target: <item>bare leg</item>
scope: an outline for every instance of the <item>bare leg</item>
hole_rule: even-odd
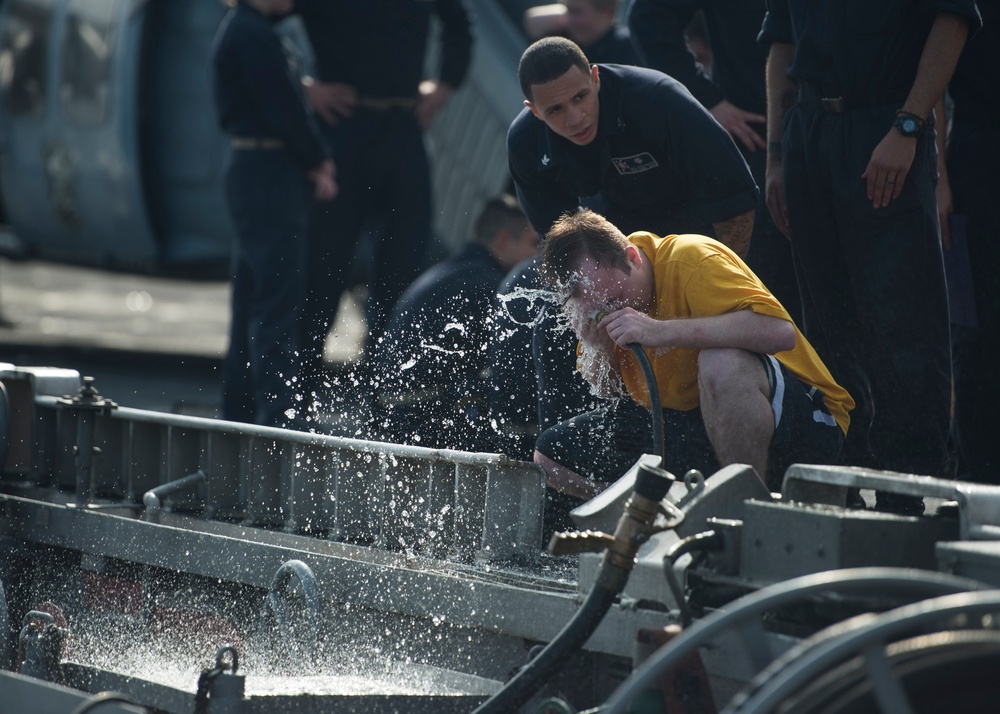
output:
[[[546,473],[548,486],[560,492],[586,500],[591,499],[606,488],[606,484],[595,482],[569,469],[536,450],[533,459],[535,463],[541,465]]]
[[[753,467],[767,484],[768,451],[774,431],[774,415],[770,400],[770,389],[766,371],[758,356],[744,349],[703,349],[699,354],[699,382],[701,409],[706,430],[721,465],[744,463]]]

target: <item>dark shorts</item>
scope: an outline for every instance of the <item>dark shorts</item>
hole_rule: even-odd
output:
[[[575,472],[601,482],[617,481],[644,453],[653,453],[650,411],[626,396],[622,399],[555,425],[542,433],[535,444],[538,451]],[[777,489],[788,466],[794,463],[834,463],[843,444],[843,433],[825,405],[822,392],[801,382],[773,357],[760,355],[769,377],[776,426],[769,452],[770,488]],[[698,469],[707,476],[721,468],[704,427],[700,408],[687,411],[663,409],[665,451],[664,468],[680,478],[690,469]]]

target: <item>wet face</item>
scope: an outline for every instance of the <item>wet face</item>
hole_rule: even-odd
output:
[[[632,268],[629,272],[617,267],[603,266],[590,256],[585,256],[574,273],[576,283],[569,301],[572,307],[588,314],[599,311],[608,312],[626,307],[642,311],[647,310],[649,298],[640,281],[635,260],[642,261],[636,256],[629,254],[629,263]],[[631,248],[630,253],[638,249]]]
[[[600,85],[598,69],[595,65],[588,73],[574,66],[558,78],[546,83],[532,85],[532,101],[525,101],[525,105],[556,134],[580,146],[590,144],[595,137],[598,125],[599,107],[598,97]]]
[[[599,40],[602,36],[608,32],[614,21],[614,9],[597,9],[590,0],[565,0],[567,29],[569,36],[580,46],[585,49]]]

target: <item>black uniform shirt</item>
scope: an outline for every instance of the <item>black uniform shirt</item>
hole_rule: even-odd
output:
[[[970,35],[982,25],[975,0],[767,0],[767,11],[758,40],[763,43],[782,42],[796,45],[795,58],[788,72],[791,77],[808,83],[826,96],[859,98],[886,95],[901,101],[912,87],[921,55],[936,13],[946,12],[965,17],[970,23]]]
[[[768,49],[755,40],[765,12],[765,0],[635,0],[629,11],[629,24],[633,37],[640,46],[645,65],[667,73],[682,82],[703,105],[710,109],[724,99],[745,110],[762,114],[766,113],[765,67]],[[685,44],[685,30],[698,8],[704,11],[706,29],[712,49],[712,78],[707,77]]]
[[[318,77],[321,81],[344,83],[354,86],[364,97],[416,97],[423,74],[432,14],[437,14],[442,26],[441,64],[438,79],[457,88],[465,77],[471,58],[472,39],[468,16],[462,0],[296,0],[295,11],[301,15],[315,56]]]
[[[600,78],[598,131],[590,145],[580,147],[552,132],[526,108],[513,121],[507,136],[509,166],[522,207],[538,233],[543,236],[562,213],[576,209],[584,197],[598,197],[595,207],[625,233],[643,229],[659,233],[699,232],[711,234],[711,225],[756,208],[758,190],[745,162],[729,135],[679,82],[657,71],[617,65],[599,65]]]
[[[299,81],[292,77],[281,41],[268,20],[257,10],[240,2],[225,18],[216,37],[213,56],[213,88],[217,113],[221,129],[233,136],[259,138],[275,138],[284,141],[286,149],[304,168],[312,168],[330,156],[327,145],[319,134],[302,94]]]

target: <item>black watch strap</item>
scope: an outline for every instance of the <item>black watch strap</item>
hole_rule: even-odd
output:
[[[923,132],[925,128],[925,122],[923,118],[913,113],[903,111],[899,111],[896,115],[893,125],[903,136],[910,137],[919,137]]]

